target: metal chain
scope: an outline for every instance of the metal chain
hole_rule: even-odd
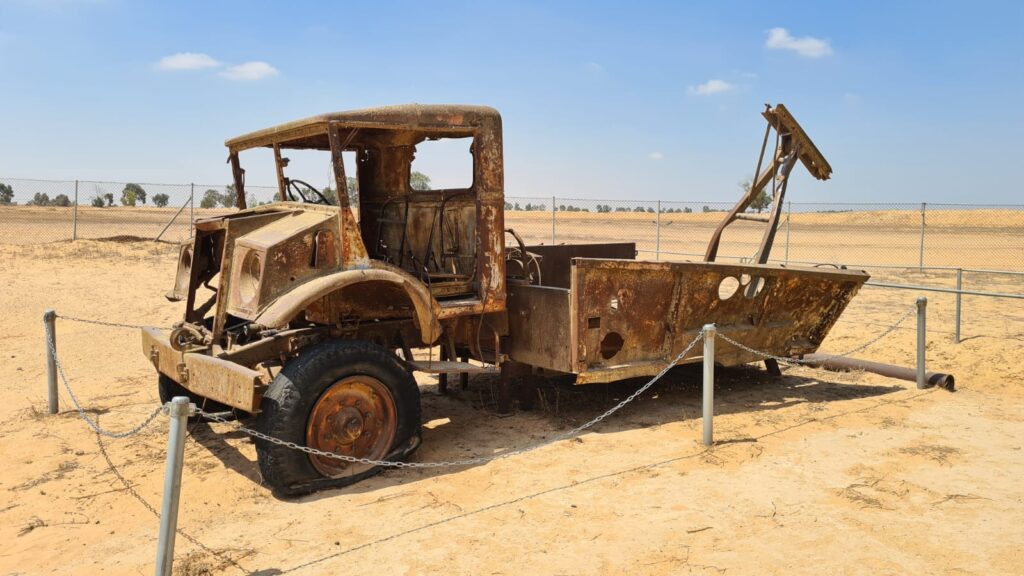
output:
[[[54,317],[69,321],[102,326],[120,328],[129,328],[136,329],[153,328],[170,329],[170,328],[148,325],[142,325],[119,323],[68,316],[55,314]]]
[[[398,468],[432,468],[477,465],[522,454],[570,438],[595,425],[627,405],[648,389],[681,361],[705,335],[702,328],[690,343],[654,377],[623,400],[602,414],[580,426],[559,434],[549,440],[525,447],[494,455],[460,460],[432,462],[412,462],[377,460],[355,457],[321,450],[278,439],[239,424],[235,424],[235,429],[256,438],[313,455],[355,463]],[[198,410],[198,414],[210,420],[231,424],[227,419],[216,414]]]
[[[761,357],[773,359],[779,362],[794,365],[799,365],[818,364],[823,359],[843,358],[864,350],[881,340],[893,332],[912,314],[917,310],[915,304],[892,325],[877,336],[865,343],[857,347],[840,354],[821,355],[821,358],[813,362],[801,359],[777,356],[763,351],[752,348],[729,337],[721,333],[717,333],[716,336],[738,348]]]
[[[101,428],[98,423],[91,419],[81,405],[77,397],[71,387],[66,376],[62,365],[57,356],[56,349],[52,338],[48,333],[47,338],[47,343],[64,386],[81,418],[98,434],[104,436],[117,439],[121,439],[132,436],[139,433],[151,423],[160,414],[165,410],[164,406],[159,406],[144,420],[141,423],[127,431],[117,433],[108,431]]]

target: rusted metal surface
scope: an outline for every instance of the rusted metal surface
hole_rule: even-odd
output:
[[[829,370],[840,371],[860,370],[892,378],[908,381],[916,381],[916,368],[899,366],[853,358],[832,356],[827,354],[807,354],[803,359],[808,365],[821,367]],[[951,374],[932,372],[925,372],[925,380],[929,386],[937,386],[951,391],[955,389],[955,377]]]
[[[307,424],[306,445],[319,450],[361,458],[383,459],[391,449],[397,430],[397,418],[395,402],[386,386],[375,378],[363,374],[344,378],[327,388],[314,405]],[[358,474],[368,469],[369,465],[349,463],[338,459],[309,455],[310,462],[323,476],[330,477]]]
[[[559,245],[542,245],[526,246],[527,251],[540,256],[540,269],[544,286],[551,286],[563,288],[570,288],[571,260],[575,258],[633,259],[637,256],[636,243],[624,243],[567,244]]]
[[[158,371],[176,381],[198,395],[253,413],[258,412],[260,399],[265,388],[261,373],[233,362],[199,353],[191,353],[174,350],[168,338],[159,329],[146,328],[142,330],[142,351],[150,360]]]
[[[508,289],[508,318],[509,336],[506,350],[511,358],[530,365],[561,372],[572,372],[569,343],[571,338],[569,316],[570,292],[567,288],[521,285],[510,285]]]
[[[570,300],[572,371],[578,374],[577,383],[602,382],[656,373],[665,362],[676,356],[704,324],[715,323],[720,332],[751,347],[781,356],[796,356],[815,351],[856,292],[869,276],[862,271],[828,270],[767,265],[737,265],[717,263],[634,262],[623,260],[575,259]],[[728,366],[761,359],[723,342],[716,352],[716,362]],[[684,362],[699,360],[696,349]]]

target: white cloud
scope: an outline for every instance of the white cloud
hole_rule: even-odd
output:
[[[253,61],[229,67],[219,74],[224,78],[234,81],[254,81],[279,75],[279,71],[274,67],[266,62],[258,61]]]
[[[195,70],[219,67],[222,64],[208,55],[203,53],[183,52],[161,58],[155,65],[155,68],[162,70]]]
[[[651,152],[648,156],[650,159],[655,160],[660,160],[664,159],[664,157],[663,153],[656,151],[655,152]]]
[[[711,95],[726,92],[733,90],[735,86],[723,80],[717,79],[711,79],[704,83],[696,86],[691,86],[687,89],[691,94],[700,95]]]
[[[600,73],[604,71],[604,67],[595,62],[588,62],[584,64],[584,68],[589,72],[594,73]]]
[[[831,55],[833,51],[828,41],[808,36],[797,38],[793,37],[785,28],[777,27],[771,29],[768,33],[768,37],[765,46],[770,49],[789,50],[807,58],[819,58]]]

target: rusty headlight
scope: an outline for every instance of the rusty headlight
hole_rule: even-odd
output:
[[[171,301],[179,301],[183,299],[188,295],[188,291],[191,278],[191,272],[193,260],[193,248],[192,244],[184,244],[180,249],[174,287],[166,294],[166,298]]]
[[[240,301],[244,305],[250,304],[258,295],[263,268],[262,256],[260,252],[251,249],[244,257],[238,279],[238,293]]]

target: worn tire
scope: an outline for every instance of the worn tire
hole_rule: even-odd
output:
[[[394,460],[403,459],[414,451],[420,443],[421,417],[419,390],[414,379],[392,353],[370,342],[335,340],[316,345],[302,352],[279,372],[263,397],[256,429],[272,437],[307,446],[307,424],[320,397],[335,383],[352,376],[366,376],[376,379],[386,388],[395,409],[395,434],[385,457],[379,459]],[[342,477],[326,477],[317,470],[306,453],[257,438],[256,444],[259,467],[264,481],[278,496],[297,496],[324,489],[349,485],[381,472],[380,466]]]
[[[185,396],[189,398],[191,402],[201,409],[207,412],[221,412],[232,411],[231,407],[195,394],[185,388],[177,382],[162,373],[159,373],[158,384],[158,393],[161,404],[165,404],[171,401],[174,397],[181,396]],[[199,416],[190,416],[188,422],[192,423],[207,420]]]

